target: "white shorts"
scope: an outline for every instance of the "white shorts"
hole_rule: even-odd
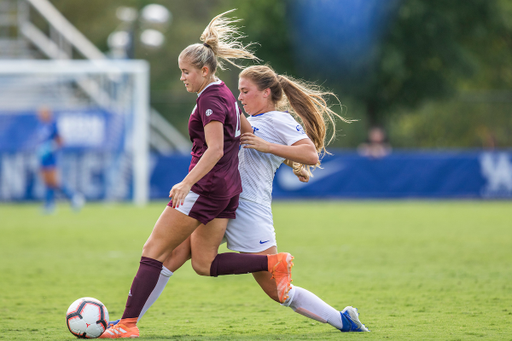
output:
[[[200,195],[190,191],[185,198],[183,205],[182,205],[174,209],[197,220],[205,225],[216,218],[234,219],[236,216],[236,210],[238,206],[239,198],[238,194],[231,198],[223,199],[214,199]],[[172,200],[168,202],[168,206],[172,207]]]
[[[227,248],[234,251],[242,252],[255,253],[263,251],[273,246],[277,246],[275,232],[273,222],[272,212],[270,207],[247,201],[240,200],[238,208],[236,211],[236,219],[229,220],[223,241],[227,243]]]

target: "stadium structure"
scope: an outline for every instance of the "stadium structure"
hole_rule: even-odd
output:
[[[35,132],[37,111],[42,106],[49,107],[55,114],[59,128],[65,141],[65,147],[62,153],[63,180],[92,200],[132,200],[141,205],[149,199],[150,151],[160,154],[190,153],[190,142],[184,137],[154,109],[149,106],[149,65],[145,60],[111,60],[95,46],[79,31],[47,0],[1,0],[0,5],[0,201],[39,199],[42,195],[42,187],[37,178],[37,162],[35,154]]]

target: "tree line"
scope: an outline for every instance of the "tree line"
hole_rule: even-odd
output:
[[[130,6],[140,9],[150,3],[160,3],[171,11],[173,19],[166,32],[166,43],[162,49],[155,52],[136,45],[135,57],[149,60],[151,67],[151,103],[186,135],[186,122],[196,99],[185,91],[179,79],[177,56],[185,46],[199,41],[199,36],[210,19],[216,14],[228,9],[238,8],[234,15],[241,18],[246,41],[257,41],[256,54],[278,72],[318,82],[339,95],[344,105],[340,110],[343,115],[358,121],[350,125],[340,124],[342,130],[333,146],[351,149],[364,141],[369,126],[380,126],[385,128],[393,145],[408,148],[432,148],[455,147],[459,148],[508,147],[512,145],[512,116],[510,112],[512,98],[512,2],[505,0],[391,0],[390,18],[385,26],[380,27],[378,44],[372,51],[374,57],[367,65],[365,76],[353,79],[335,65],[327,72],[320,67],[325,58],[317,58],[318,65],[303,64],[297,56],[297,23],[293,20],[298,6],[314,6],[314,0],[289,1],[285,0],[173,0],[157,1],[135,0],[94,0],[80,1],[52,0],[53,4],[98,47],[107,53],[107,37],[120,24],[114,14],[118,6]],[[232,69],[219,75],[236,93],[238,70]],[[346,3],[351,0],[330,2]]]

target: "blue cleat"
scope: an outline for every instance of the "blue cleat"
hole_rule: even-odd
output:
[[[45,203],[42,210],[42,214],[47,215],[51,215],[56,213],[56,207],[55,203]]]
[[[360,321],[358,316],[359,314],[356,308],[348,306],[340,312],[342,321],[344,326],[339,330],[342,332],[370,332]]]
[[[109,321],[107,328],[111,328],[109,327],[114,326],[118,324],[120,320],[120,319],[113,321]]]

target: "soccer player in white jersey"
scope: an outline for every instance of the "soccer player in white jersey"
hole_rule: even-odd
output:
[[[276,74],[269,66],[252,66],[242,71],[239,80],[239,99],[246,113],[250,115],[248,119],[254,132],[242,134],[241,142],[244,148],[239,154],[239,168],[242,180],[242,190],[236,219],[229,221],[225,236],[229,250],[255,254],[277,254],[277,247],[271,209],[272,182],[277,168],[286,160],[292,160],[303,165],[291,164],[301,181],[307,181],[310,175],[309,166],[320,166],[318,155],[326,152],[325,145],[327,123],[333,124],[331,140],[334,136],[334,120],[336,116],[346,121],[333,112],[326,103],[325,96],[336,96],[318,89],[314,84],[309,84]],[[323,323],[328,323],[344,332],[355,331],[360,332],[369,330],[359,321],[357,310],[349,305],[340,312],[306,289],[293,285],[287,299],[281,304],[290,307],[296,312]],[[268,272],[254,272],[253,276],[269,297],[279,302],[271,276]],[[292,115],[302,121],[304,128]],[[309,162],[302,161],[309,154]]]
[[[293,167],[295,173],[301,181],[308,181],[311,166],[320,166],[319,154],[325,153],[326,128],[328,123],[333,125],[331,140],[334,136],[334,120],[336,116],[346,121],[330,109],[324,98],[335,94],[318,90],[316,86],[294,80],[288,77],[277,75],[269,66],[251,66],[241,72],[239,83],[239,99],[250,117],[244,123],[241,141],[243,147],[239,153],[239,168],[242,181],[242,191],[235,219],[229,220],[225,235],[228,249],[246,254],[261,255],[277,254],[277,246],[271,210],[271,198],[273,177],[278,167],[284,162]],[[252,272],[255,279],[269,297],[285,306],[290,307],[296,312],[319,322],[328,323],[343,332],[363,332],[369,330],[359,321],[357,309],[348,306],[340,312],[304,288],[293,286],[283,297],[271,273],[267,271]],[[230,253],[217,254],[213,259],[193,242],[195,231],[189,239],[182,243],[164,263],[164,267],[157,284],[138,318],[143,315],[162,292],[171,275],[189,259],[192,258],[192,265],[198,274],[204,274],[206,268],[210,268],[209,275],[214,275],[217,271],[220,261],[229,262]],[[301,125],[291,114],[302,120]]]

